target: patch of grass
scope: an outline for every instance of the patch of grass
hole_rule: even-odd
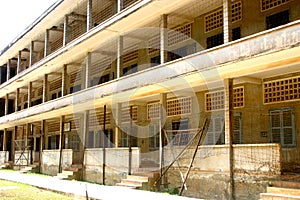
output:
[[[5,200],[21,199],[32,200],[40,199],[47,200],[69,200],[74,199],[70,197],[70,196],[54,192],[41,189],[28,185],[4,180],[0,180],[0,199]]]

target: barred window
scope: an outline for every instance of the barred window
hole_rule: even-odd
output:
[[[292,0],[261,0],[261,11],[265,11],[279,6],[289,2]]]
[[[295,132],[295,127],[294,112],[293,108],[282,108],[280,109],[270,110],[270,118],[269,116],[270,124],[270,141],[273,143],[279,143],[284,147],[293,147],[296,145]]]

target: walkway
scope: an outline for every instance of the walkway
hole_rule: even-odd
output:
[[[122,200],[154,200],[195,200],[197,199],[171,195],[164,193],[158,193],[127,188],[118,186],[104,186],[102,185],[83,182],[66,180],[62,180],[49,176],[40,175],[32,174],[23,174],[17,171],[0,170],[0,179],[23,183],[46,189],[74,195],[85,196],[87,191],[89,197],[92,198],[102,200],[114,200],[122,198]]]

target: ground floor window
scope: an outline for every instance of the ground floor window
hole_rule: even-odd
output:
[[[58,135],[52,135],[48,137],[48,149],[59,149],[59,142],[60,136]]]
[[[137,127],[133,127],[132,130],[132,132],[130,126],[126,126],[128,127],[122,127],[121,138],[121,147],[129,147],[129,140],[131,135],[131,145],[132,147],[136,147],[138,146],[137,143]]]
[[[167,138],[168,144],[175,145],[173,146],[178,146],[187,145],[192,137],[189,130],[189,120],[187,119],[183,119],[179,120],[174,120],[170,123],[167,126]]]
[[[88,138],[88,142],[87,144],[88,148],[101,148],[103,147],[102,140],[102,135],[103,131],[101,130],[90,130],[89,133]],[[105,132],[104,141],[105,147],[110,148],[114,147],[113,146],[114,136],[113,138],[113,133],[112,129],[106,129]]]
[[[159,148],[159,136],[160,132],[159,127],[159,123],[152,123],[154,124],[150,124],[149,129],[149,148],[150,150],[154,150]]]
[[[77,132],[72,132],[68,134],[68,148],[73,149],[75,151],[79,151],[80,149],[81,139],[80,141],[79,133]]]
[[[284,108],[271,110],[269,111],[270,117],[269,116],[270,122],[270,142],[273,143],[279,143],[284,147],[292,147],[296,146],[295,137],[295,126],[294,113],[294,109],[290,107],[286,108]]]

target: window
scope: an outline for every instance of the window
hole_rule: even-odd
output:
[[[267,17],[266,18],[266,23],[267,29],[275,28],[275,27],[289,23],[289,11],[287,10],[285,11],[284,11],[271,15]]]
[[[270,110],[270,141],[273,143],[279,143],[284,147],[293,147],[296,145],[295,140],[295,129],[294,112],[293,108],[284,108],[280,109]]]
[[[152,57],[151,60],[151,67],[156,66],[161,64],[160,61],[161,63],[160,56],[159,54],[158,56]]]
[[[223,32],[222,33],[214,35],[215,36],[208,37],[206,41],[207,45],[207,49],[210,48],[221,45],[224,43]]]
[[[130,126],[126,126],[128,127],[123,127],[124,131],[122,131],[121,136],[121,147],[128,147],[129,145],[129,138],[130,138],[128,133],[130,133]],[[131,146],[133,147],[137,147],[137,137],[135,137],[137,132],[136,126],[135,128],[134,126],[131,135]]]
[[[48,139],[48,149],[59,149],[59,142],[60,136],[58,135],[51,135],[53,136],[49,136]]]
[[[157,123],[153,123],[155,124],[150,124],[149,129],[149,146],[150,150],[154,150],[159,148],[159,133],[160,135],[159,124]]]
[[[123,68],[123,76],[124,76],[134,73],[138,71],[137,68],[137,64],[133,64],[133,65]]]
[[[232,30],[232,41],[237,40],[241,38],[241,31],[240,27],[238,27],[233,29]]]
[[[80,149],[80,145],[81,141],[80,140],[79,133],[75,132],[71,132],[70,134],[69,132],[68,139],[68,148],[73,149],[73,150],[78,152]]]
[[[171,131],[169,128],[167,132],[168,142],[173,142],[171,143],[175,146],[187,145],[189,142],[191,138],[190,139],[189,126],[189,120],[187,119],[182,119],[178,121],[172,121],[171,126]]]
[[[233,140],[233,144],[242,144],[242,117],[241,113],[234,113],[234,122],[233,126],[234,132]]]
[[[169,61],[175,60],[186,56],[188,55],[188,46],[185,46],[174,50],[173,51],[168,53]]]
[[[216,145],[225,144],[225,140],[224,121],[224,116],[213,116],[215,117],[211,117],[209,126],[206,135],[205,139],[204,144],[209,145]]]
[[[71,87],[70,88],[70,94],[77,92],[81,90],[81,84],[78,84],[78,85]]]

